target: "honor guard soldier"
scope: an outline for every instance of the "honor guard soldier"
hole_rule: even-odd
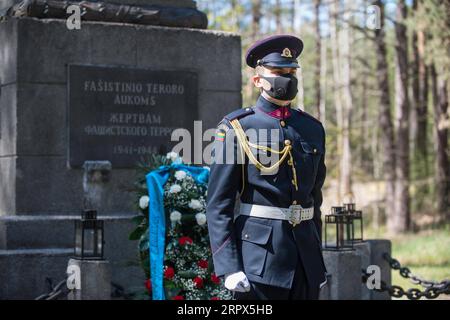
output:
[[[325,155],[325,131],[321,122],[302,110],[290,106],[297,93],[297,83],[296,72],[299,67],[297,60],[303,49],[303,43],[299,38],[288,35],[277,35],[259,41],[250,47],[246,55],[246,63],[257,71],[251,80],[261,93],[255,106],[236,110],[225,116],[220,122],[216,131],[208,189],[207,216],[215,273],[224,277],[226,287],[233,291],[234,298],[239,300],[308,299],[318,299],[321,286],[326,283],[326,270],[322,255],[321,232],[321,221],[322,187],[326,176]]]

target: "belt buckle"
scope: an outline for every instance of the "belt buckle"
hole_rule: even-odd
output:
[[[301,205],[291,205],[289,208],[289,223],[293,225],[293,227],[294,227],[301,222],[301,213],[303,209]]]

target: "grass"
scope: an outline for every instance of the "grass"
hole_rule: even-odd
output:
[[[439,281],[447,279],[450,280],[450,228],[447,227],[442,229],[428,230],[417,233],[392,236],[383,235],[383,231],[376,232],[369,230],[367,232],[367,238],[389,238],[392,242],[392,256],[396,259],[404,266],[409,268],[413,274],[417,275],[427,280]],[[423,290],[421,286],[412,284],[409,280],[402,277],[397,270],[392,270],[392,283],[401,286],[403,289],[416,288]],[[438,298],[450,300],[450,295],[442,295]]]

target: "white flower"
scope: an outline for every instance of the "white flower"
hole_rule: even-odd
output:
[[[177,193],[181,191],[181,186],[177,184],[175,184],[171,186],[169,190],[170,193]]]
[[[179,170],[175,172],[175,178],[178,180],[183,180],[186,176],[186,172],[182,170]]]
[[[202,209],[203,207],[203,206],[200,201],[195,199],[191,199],[189,204],[188,206],[193,209],[195,210]]]
[[[178,158],[178,154],[175,152],[169,152],[168,154],[167,152],[166,158],[172,160],[170,161],[174,161]]]
[[[204,225],[206,222],[206,215],[203,213],[197,213],[195,216],[196,220],[198,225]]]
[[[141,209],[146,209],[148,207],[149,201],[149,197],[146,195],[142,196],[141,196],[139,200],[139,205]]]
[[[178,211],[174,211],[170,213],[170,218],[171,222],[179,222],[181,220],[181,216],[182,216],[180,212]]]

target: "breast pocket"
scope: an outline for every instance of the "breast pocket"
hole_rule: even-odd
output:
[[[302,149],[303,157],[305,162],[310,164],[313,166],[314,174],[315,175],[316,175],[320,159],[324,152],[323,147],[320,143],[308,141],[300,141],[301,151]]]
[[[259,223],[247,219],[245,222],[243,227],[238,234],[239,242],[241,249],[244,272],[260,276],[263,272],[268,250],[269,241],[272,234],[272,226]]]

